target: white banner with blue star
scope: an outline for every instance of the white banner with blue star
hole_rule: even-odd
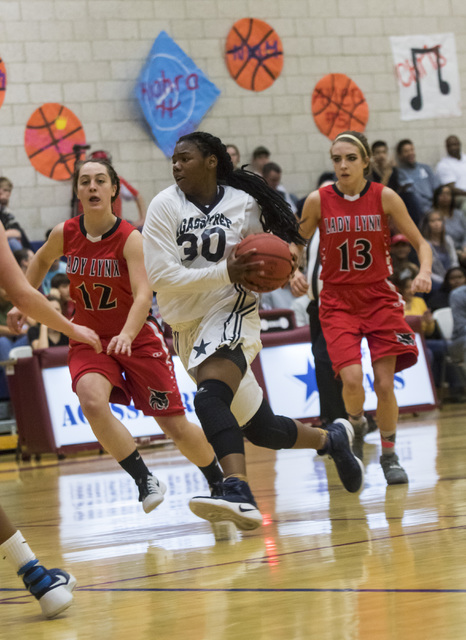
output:
[[[260,353],[260,359],[269,401],[274,413],[295,418],[311,418],[320,416],[320,405],[315,373],[315,366],[310,342],[269,347],[264,347]],[[435,405],[435,399],[421,338],[416,333],[416,340],[419,351],[419,359],[415,366],[395,374],[395,393],[399,407]],[[363,339],[361,347],[362,361],[366,399],[364,410],[374,410],[378,404],[374,388],[374,378],[367,341]]]
[[[136,96],[142,108],[144,115],[159,146],[167,157],[171,157],[176,142],[180,136],[193,132],[198,126],[205,114],[212,107],[221,92],[206,76],[166,32],[162,31],[155,40],[147,60],[138,78],[136,89]]]

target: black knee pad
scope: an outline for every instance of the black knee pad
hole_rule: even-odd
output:
[[[233,362],[240,370],[243,377],[247,369],[247,362],[242,349],[241,345],[239,345],[233,349],[231,349],[226,344],[215,351],[211,356],[212,357],[223,358]]]
[[[217,380],[206,380],[199,385],[194,400],[194,407],[207,439],[212,446],[218,459],[233,453],[239,453],[244,454],[244,446],[243,435],[236,419],[232,413],[230,407],[234,394],[230,387],[224,382]]]
[[[252,444],[276,450],[292,448],[295,444],[297,439],[297,424],[290,418],[282,416],[276,416],[272,411],[267,401],[264,399],[259,409],[253,417],[242,429],[243,433]]]

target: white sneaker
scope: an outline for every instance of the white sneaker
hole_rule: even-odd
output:
[[[73,598],[72,592],[75,587],[77,582],[74,576],[60,569],[52,569],[48,570],[40,564],[37,559],[29,563],[20,569],[18,575],[22,576],[25,586],[35,597],[38,601],[41,607],[43,615],[48,618],[53,618],[66,609],[72,604]]]
[[[139,491],[139,501],[142,502],[143,509],[145,513],[149,513],[157,507],[164,499],[164,495],[167,489],[166,485],[162,482],[158,480],[155,476],[148,475],[142,483],[138,485]]]

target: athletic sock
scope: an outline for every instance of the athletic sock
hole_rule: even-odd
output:
[[[134,452],[119,462],[120,465],[136,482],[138,484],[148,476],[152,475],[146,466],[142,458],[137,449],[135,449]]]
[[[214,457],[211,463],[207,466],[203,467],[198,467],[203,474],[208,482],[209,486],[211,486],[215,483],[222,482],[224,479],[223,474],[218,464],[216,457]]]
[[[382,455],[394,455],[395,451],[396,430],[388,432],[384,431],[380,431],[382,448]]]
[[[10,538],[0,545],[0,549],[1,557],[6,560],[14,567],[16,572],[24,566],[36,558],[20,531],[18,529]]]

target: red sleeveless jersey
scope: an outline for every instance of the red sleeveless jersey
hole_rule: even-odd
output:
[[[64,224],[64,254],[67,260],[66,274],[70,280],[70,294],[75,304],[75,313],[73,321],[91,328],[102,338],[109,338],[119,334],[124,325],[133,302],[133,298],[127,264],[123,254],[124,247],[128,237],[136,229],[125,220],[117,219],[113,228],[98,239],[89,239],[84,226],[84,215],[67,220]]]
[[[385,280],[392,272],[392,268],[389,250],[390,244],[390,233],[386,215],[383,210],[381,196],[384,185],[368,182],[362,192],[354,199],[350,199],[339,191],[334,184],[319,189],[321,203],[320,240],[320,251],[322,267],[321,277],[324,283],[339,285],[360,285]]]

